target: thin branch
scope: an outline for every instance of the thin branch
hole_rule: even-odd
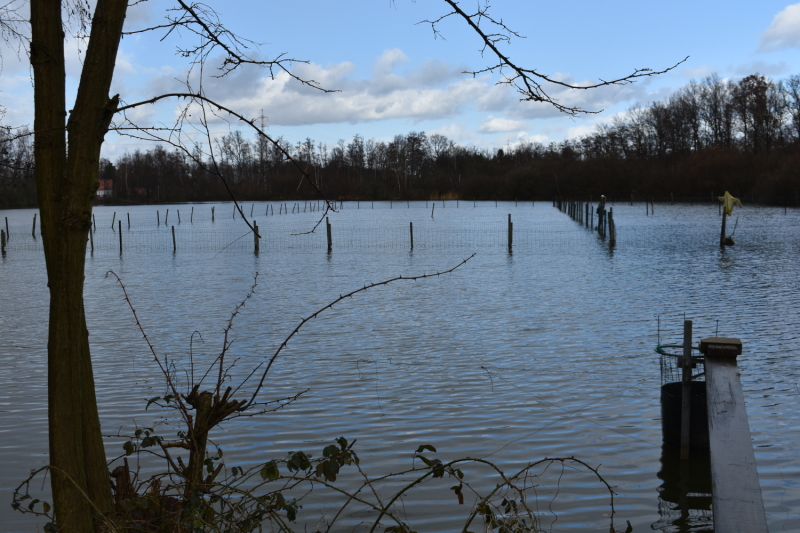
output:
[[[323,312],[331,308],[336,304],[358,293],[380,286],[387,285],[396,281],[405,280],[411,280],[411,281],[439,276],[451,273],[466,263],[476,255],[474,253],[455,266],[447,270],[430,274],[425,274],[414,276],[400,276],[375,283],[371,283],[348,293],[340,296],[310,315],[302,319],[301,321],[279,346],[268,362],[262,374],[259,382],[249,401],[244,404],[243,410],[254,404],[257,396],[262,387],[268,373],[272,365],[282,350],[307,322],[316,317]],[[264,363],[260,363],[237,388],[234,392],[238,390],[262,367]]]

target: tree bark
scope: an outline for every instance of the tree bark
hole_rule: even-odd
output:
[[[112,500],[96,400],[83,301],[84,263],[93,202],[98,183],[100,149],[117,102],[108,95],[127,5],[126,0],[99,0],[93,17],[90,38],[75,104],[66,127],[64,36],[60,2],[49,0],[31,0],[31,60],[34,76],[35,173],[50,297],[48,352],[48,403],[51,482],[56,520],[60,532],[87,532],[100,530],[102,516],[111,510]]]

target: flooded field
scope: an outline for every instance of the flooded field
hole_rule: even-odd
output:
[[[800,531],[800,388],[800,211],[744,206],[727,221],[737,244],[723,250],[718,246],[720,217],[716,205],[655,205],[655,215],[645,216],[645,205],[613,205],[618,237],[614,247],[547,203],[446,202],[347,203],[329,216],[334,246],[328,254],[324,223],[308,235],[321,214],[302,202],[285,214],[280,204],[245,203],[263,234],[258,255],[253,252],[253,238],[230,204],[211,204],[95,208],[94,252],[87,254],[85,298],[103,431],[111,435],[158,423],[160,412],[145,409],[146,399],[163,393],[164,386],[118,285],[107,273],[111,269],[123,280],[151,341],[183,371],[187,366],[190,339],[194,331],[196,364],[209,363],[221,347],[224,324],[258,273],[258,287],[235,324],[232,352],[242,373],[269,357],[300,321],[342,294],[383,279],[444,271],[477,254],[449,275],[376,287],[345,301],[308,323],[282,354],[268,379],[265,398],[282,398],[309,389],[298,401],[279,411],[227,424],[215,439],[229,464],[249,466],[302,449],[317,454],[336,437],[356,438],[363,466],[378,474],[410,466],[412,453],[420,444],[433,444],[442,460],[465,456],[488,458],[508,471],[543,457],[575,457],[597,467],[615,491],[615,523],[620,530],[629,519],[635,532],[710,529],[710,514],[701,510],[683,518],[662,486],[675,467],[666,460],[662,468],[657,342],[680,342],[684,317],[694,320],[695,340],[717,334],[742,338],[741,376],[770,531]],[[36,523],[10,510],[11,492],[29,471],[47,463],[46,349],[48,297],[40,235],[31,236],[34,210],[0,211],[0,224],[7,217],[11,235],[7,253],[0,260],[0,463],[0,522],[4,531],[35,531]],[[544,526],[551,530],[608,531],[609,498],[595,480],[566,471],[555,502],[544,490],[540,507]],[[447,484],[410,494],[404,503],[416,531],[455,531],[464,515]],[[122,454],[122,437],[107,440],[109,458]],[[514,223],[514,251],[507,250],[507,215]],[[315,523],[322,509],[311,502],[305,509]],[[123,253],[119,251],[118,221],[122,222]],[[414,250],[410,248],[409,222],[414,226]],[[347,523],[360,524],[358,508]]]

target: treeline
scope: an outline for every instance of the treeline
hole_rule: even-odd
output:
[[[334,199],[549,199],[558,196],[580,199],[604,195],[616,198],[707,199],[726,190],[744,199],[777,204],[797,204],[800,176],[800,74],[776,81],[754,74],[737,82],[722,80],[714,75],[689,84],[665,100],[645,107],[636,106],[582,138],[547,145],[525,142],[490,151],[457,145],[442,135],[413,132],[385,141],[356,137],[331,146],[308,139],[293,145],[280,137],[279,145],[295,159],[327,197]],[[101,179],[113,179],[113,202],[161,202],[225,200],[230,198],[219,177],[206,170],[214,165],[197,149],[192,155],[160,146],[125,154],[116,161],[101,160]],[[313,189],[278,147],[259,139],[251,142],[238,130],[214,141],[215,164],[236,196],[243,201],[314,197]],[[21,137],[3,145],[0,189],[7,205],[29,200],[31,189],[32,150],[30,137]]]

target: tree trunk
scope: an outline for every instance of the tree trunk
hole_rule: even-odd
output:
[[[50,296],[48,352],[48,402],[51,479],[56,520],[59,531],[80,533],[100,530],[100,515],[111,511],[112,501],[96,401],[83,300],[84,269],[87,235],[90,228],[92,206],[98,183],[100,149],[116,104],[108,95],[127,4],[126,0],[99,0],[93,17],[91,32],[77,97],[65,131],[65,73],[61,3],[50,0],[31,0],[31,62],[34,74],[35,172]]]

